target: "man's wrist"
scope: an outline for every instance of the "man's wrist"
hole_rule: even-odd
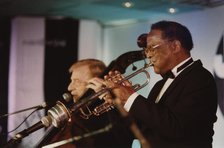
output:
[[[137,97],[139,94],[136,92],[134,93],[129,97],[124,106],[124,108],[128,113],[134,101]]]

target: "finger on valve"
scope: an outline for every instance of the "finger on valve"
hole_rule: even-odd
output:
[[[106,88],[106,85],[103,79],[97,78],[92,78],[94,79],[90,79],[88,82],[87,88],[89,88],[93,89],[96,93],[100,91],[105,88]],[[101,99],[105,99],[103,98],[110,92],[106,92],[102,94],[98,97]]]
[[[118,84],[122,79],[122,76],[120,72],[118,71],[110,71],[112,72],[108,72],[110,73],[108,74],[110,78],[109,81],[111,81]]]
[[[108,92],[106,92],[106,93],[102,98],[107,102],[111,104],[113,104],[113,102],[112,95]]]
[[[104,76],[104,80],[108,81],[112,81],[112,77],[114,76],[114,71],[109,71],[108,75],[106,75]]]
[[[118,71],[113,72],[115,73],[114,76],[114,82],[119,84],[121,81],[122,83],[122,81],[124,78],[124,76]]]
[[[119,84],[123,86],[132,86],[132,83],[128,80],[126,80],[124,76],[118,71],[115,71],[115,74],[118,81],[118,85]]]
[[[118,83],[122,80],[122,76],[120,72],[118,71],[111,71],[107,74],[109,75],[104,76],[104,80],[109,81],[114,83]]]
[[[124,76],[118,71],[114,71],[116,72],[110,73],[111,78],[112,76],[111,80],[115,83],[123,86],[127,86],[131,87],[132,85],[132,83],[128,80],[126,80]]]
[[[96,93],[97,92],[104,88],[105,86],[104,80],[99,78],[93,78],[89,80],[87,86],[85,87],[93,89]]]

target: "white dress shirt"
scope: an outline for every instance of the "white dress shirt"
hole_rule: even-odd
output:
[[[193,62],[192,63],[188,65],[184,68],[178,72],[177,73],[177,68],[179,67],[189,60],[192,57],[190,57],[180,63],[171,70],[173,73],[175,77],[174,79],[168,78],[161,90],[155,101],[155,103],[158,103],[163,95],[167,89],[171,84],[176,77],[186,68],[192,64]],[[124,107],[126,111],[129,111],[134,101],[138,96],[139,94],[136,92],[132,94],[128,99],[124,106]]]

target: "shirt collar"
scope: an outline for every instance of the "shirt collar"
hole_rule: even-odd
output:
[[[188,65],[179,71],[177,72],[178,67],[182,66],[182,65],[192,58],[193,57],[190,57],[186,59],[177,65],[171,70],[172,72],[175,76],[176,77],[178,75],[186,68],[190,65],[192,64],[192,63]]]

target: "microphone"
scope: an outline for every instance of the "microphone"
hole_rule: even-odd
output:
[[[71,113],[72,113],[71,109],[74,105],[73,98],[72,100],[72,95],[69,93],[65,93],[61,96],[63,96],[63,99],[59,101],[57,101],[55,106],[54,106],[50,109],[47,111],[47,117],[48,115],[51,119],[51,124],[55,127],[60,127],[66,123],[66,122],[71,121]]]
[[[22,138],[26,137],[27,136],[35,131],[36,131],[44,127],[49,127],[51,124],[51,117],[47,116],[46,116],[42,118],[41,121],[38,122],[32,126],[16,134],[13,138],[8,141],[5,147],[11,147],[9,146],[20,142]]]
[[[40,121],[28,128],[16,134],[12,139],[8,141],[6,147],[7,147],[13,144],[17,143],[21,141],[21,139],[38,130],[44,127],[48,127],[51,125],[53,125],[55,127],[59,127],[71,120],[71,114],[72,112],[70,110],[73,106],[74,105],[72,97],[70,93],[64,93],[63,95],[63,99],[59,101],[57,101],[55,106],[48,110],[47,115],[47,116],[41,118],[41,121]],[[41,107],[44,106],[43,104]]]

